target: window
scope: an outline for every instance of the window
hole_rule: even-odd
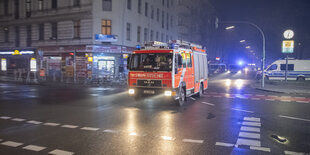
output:
[[[38,10],[42,11],[43,9],[43,4],[44,6],[43,0],[38,0]]]
[[[38,29],[39,27],[39,40],[44,40],[44,24],[39,24]]]
[[[145,15],[147,18],[148,14],[148,4],[149,3],[145,2]]]
[[[277,69],[277,65],[275,64],[271,66],[267,69],[270,70],[276,70]]]
[[[139,25],[137,28],[137,42],[140,42],[141,40],[141,27]]]
[[[130,36],[131,32],[131,25],[132,24],[128,23],[126,25],[126,38],[129,42],[131,39],[131,34]]]
[[[8,27],[5,27],[4,30],[4,42],[9,42],[9,31]]]
[[[168,38],[169,39],[167,34],[166,37],[166,42],[168,42]]]
[[[288,64],[288,71],[294,71],[294,64]],[[280,66],[280,70],[283,71],[287,70],[286,69],[286,64],[281,64]]]
[[[162,11],[162,28],[164,28],[164,21],[165,15],[164,11]]]
[[[14,2],[14,6],[15,14],[14,12],[15,16],[15,19],[18,19],[19,17],[19,0],[15,0]]]
[[[165,0],[162,0],[162,5],[165,6]]]
[[[160,40],[159,39],[159,32],[156,32],[156,41]]]
[[[167,18],[166,21],[167,21],[166,24],[166,29],[169,30],[169,17],[168,12],[166,18]]]
[[[57,7],[57,0],[52,0],[51,5],[52,3],[51,7],[52,9],[56,9]]]
[[[130,10],[131,10],[131,0],[127,0],[127,9]]]
[[[156,18],[159,23],[159,19],[160,13],[159,8],[157,8],[157,14]]]
[[[101,33],[105,35],[111,35],[111,20],[102,20],[102,28]]]
[[[102,0],[102,5],[103,11],[112,11],[112,0]]]
[[[170,27],[173,28],[173,17],[171,15],[170,20]]]
[[[73,6],[80,6],[80,0],[73,0]]]
[[[57,39],[57,23],[52,23],[51,26],[51,38],[52,40]]]
[[[173,1],[175,0],[170,0],[171,4],[172,7],[173,5]]]
[[[163,43],[164,39],[164,34],[162,32],[161,36],[161,40]]]
[[[188,67],[192,67],[192,64],[191,55],[192,54],[188,53],[186,54],[187,66]]]
[[[30,17],[31,15],[31,0],[26,0],[26,17]]]
[[[141,0],[138,0],[138,13],[141,14],[141,2],[142,4]]]
[[[8,0],[4,0],[4,15],[8,15],[9,14],[9,10],[7,9],[9,9],[9,5]]]
[[[153,41],[154,40],[153,36],[154,38],[153,34],[154,36],[153,32],[154,33],[152,29],[150,32],[150,40]]]
[[[20,30],[18,26],[16,26],[15,29],[15,47],[19,47],[20,45]]]
[[[154,19],[154,8],[155,7],[151,6],[151,19]]]
[[[74,36],[72,37],[76,38],[80,38],[80,28],[81,30],[80,20],[76,21],[73,22],[74,30]]]
[[[167,0],[167,8],[169,8],[169,0]]]
[[[144,28],[144,41],[147,41],[148,39],[148,29],[146,28]]]
[[[27,31],[26,38],[26,45],[27,47],[31,47],[31,25],[27,25],[26,28],[26,33]]]

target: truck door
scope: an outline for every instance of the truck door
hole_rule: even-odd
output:
[[[191,53],[186,53],[187,70],[186,72],[188,73],[186,73],[187,81],[187,89],[190,89],[194,88],[194,71],[192,63],[193,57]]]

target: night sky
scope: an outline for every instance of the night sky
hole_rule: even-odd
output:
[[[272,61],[276,59],[283,58],[284,56],[281,52],[281,44],[283,39],[283,32],[287,29],[292,29],[295,33],[294,39],[295,41],[295,53],[289,56],[295,58],[310,59],[310,0],[210,0],[216,9],[216,13],[220,20],[225,21],[250,21],[262,28],[266,36],[266,57],[267,61]],[[233,50],[240,50],[242,46],[238,45],[241,38],[249,41],[249,45],[254,48],[256,53],[261,57],[262,43],[261,37],[257,30],[247,25],[236,25],[236,28],[232,34],[228,34],[229,43],[224,45],[225,46],[233,47]],[[228,31],[224,28],[228,25],[220,25],[218,31]],[[230,32],[220,32],[223,33],[232,33]],[[226,50],[225,52],[231,52]]]

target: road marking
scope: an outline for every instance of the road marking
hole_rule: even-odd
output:
[[[306,119],[294,117],[289,116],[279,115],[279,117],[291,119],[297,120],[306,121],[310,122],[310,120],[308,119]]]
[[[168,136],[161,136],[160,138],[164,140],[173,141],[175,138]]]
[[[10,120],[15,121],[21,122],[26,120],[24,119],[19,118],[15,118]]]
[[[275,99],[264,99],[270,101],[275,101]]]
[[[191,97],[189,97],[193,100],[197,100],[195,98]]]
[[[45,147],[34,145],[29,145],[22,148],[24,149],[34,151],[38,151],[36,152],[43,150],[47,148]]]
[[[99,130],[99,128],[85,127],[81,128],[83,130],[95,131]]]
[[[255,96],[259,96],[262,97],[266,95],[257,95]]]
[[[309,101],[297,101],[295,102],[302,103],[309,103]]]
[[[283,102],[291,102],[291,100],[280,100]]]
[[[239,137],[250,138],[256,139],[260,139],[260,134],[254,133],[243,132],[239,132]]]
[[[238,138],[237,143],[235,144],[240,145],[255,146],[256,146],[260,147],[261,146],[261,142],[257,140],[253,140],[245,139]]]
[[[185,142],[194,143],[203,143],[205,141],[201,140],[198,140],[188,139],[184,139],[181,141]]]
[[[47,122],[48,123],[44,123],[43,125],[50,126],[57,126],[61,124],[57,123]]]
[[[62,150],[57,149],[55,150],[54,150],[50,152],[49,153],[49,154],[58,155],[71,155],[75,154],[72,152],[70,152]]]
[[[260,132],[260,128],[251,127],[247,127],[243,126],[241,127],[241,131],[247,131],[256,132]]]
[[[23,145],[23,143],[20,143],[12,141],[8,141],[1,143],[3,145],[13,147],[17,147],[21,145]]]
[[[60,127],[69,128],[77,128],[79,126],[71,125],[63,125]]]
[[[281,96],[281,98],[291,98],[291,96]]]
[[[296,97],[294,98],[301,99],[306,99],[306,97]]]
[[[245,112],[251,113],[255,113],[253,111],[249,111],[240,109],[232,108],[232,110]]]
[[[6,119],[4,120],[9,119],[12,117],[5,116],[1,116],[0,119]]]
[[[42,123],[42,122],[31,120],[32,121],[27,121],[27,123],[36,124],[37,125]]]
[[[251,100],[260,100],[260,98],[251,98]]]
[[[232,147],[235,145],[230,143],[216,142],[215,146],[216,145],[219,146]]]
[[[250,146],[250,149],[253,150],[265,151],[266,152],[271,152],[271,149],[270,148],[262,147]]]
[[[251,121],[260,122],[260,118],[250,117],[244,117],[244,120],[247,121]]]
[[[202,102],[202,103],[208,105],[213,106],[215,105],[207,102]]]
[[[255,122],[242,122],[242,125],[250,126],[254,126],[259,127],[261,126],[261,123]]]
[[[120,131],[107,129],[102,132],[111,133],[118,133]]]
[[[284,151],[285,154],[290,155],[305,155],[305,153],[298,152],[288,151]]]

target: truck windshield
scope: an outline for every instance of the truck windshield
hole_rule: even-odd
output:
[[[172,62],[173,57],[172,53],[145,53],[141,54],[134,54],[132,55],[130,60],[129,69],[135,71],[172,71]]]

